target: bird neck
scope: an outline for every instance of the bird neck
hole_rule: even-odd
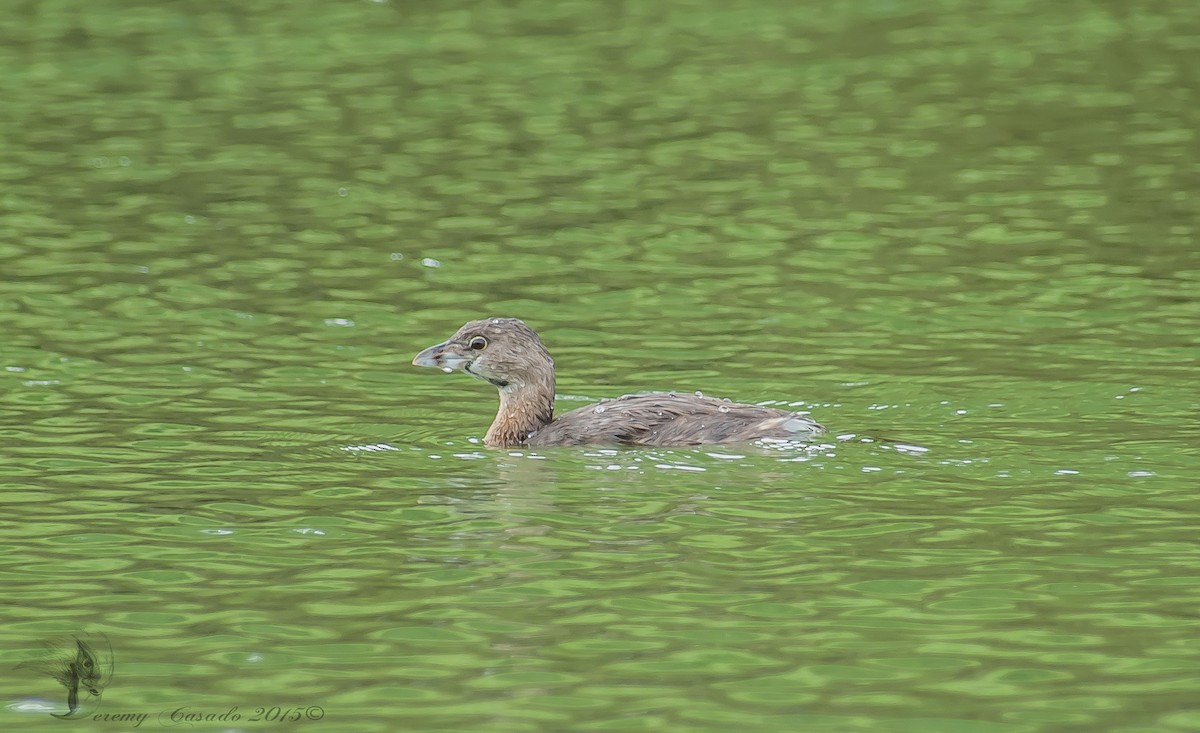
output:
[[[498,412],[484,439],[486,445],[494,447],[511,447],[522,444],[533,434],[552,422],[555,390],[555,377],[551,374],[533,382],[525,383],[511,383],[499,389],[500,403]]]

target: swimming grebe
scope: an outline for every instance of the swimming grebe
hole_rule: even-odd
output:
[[[805,415],[768,407],[734,403],[697,394],[656,393],[629,395],[570,411],[554,419],[555,365],[539,335],[522,321],[514,318],[490,318],[466,323],[448,340],[421,351],[412,361],[415,366],[465,372],[498,388],[500,397],[499,411],[483,442],[492,447],[598,445],[628,444],[658,446],[679,446],[740,442],[760,438],[809,439],[825,433],[823,427]]]

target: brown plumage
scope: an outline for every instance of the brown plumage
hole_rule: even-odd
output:
[[[805,415],[774,408],[736,403],[697,394],[656,393],[629,395],[573,410],[554,419],[555,365],[539,336],[519,318],[490,318],[466,323],[449,340],[425,349],[412,360],[416,366],[463,372],[496,386],[500,395],[500,409],[485,437],[485,444],[493,447],[633,444],[637,445],[676,446],[741,442],[759,438],[809,439],[824,433],[824,428]]]

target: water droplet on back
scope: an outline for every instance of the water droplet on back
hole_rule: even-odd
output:
[[[602,406],[598,406],[594,408],[594,412],[598,414],[604,412],[606,408]]]
[[[729,407],[725,405],[721,405],[719,408],[719,412],[724,413],[728,413],[729,411]]]
[[[694,393],[696,397],[698,397],[703,398],[704,396],[702,392],[703,391],[698,390]]]

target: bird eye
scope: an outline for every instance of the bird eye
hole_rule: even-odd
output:
[[[473,350],[482,350],[486,348],[488,344],[488,342],[486,338],[482,336],[474,336],[469,343],[469,347]]]

